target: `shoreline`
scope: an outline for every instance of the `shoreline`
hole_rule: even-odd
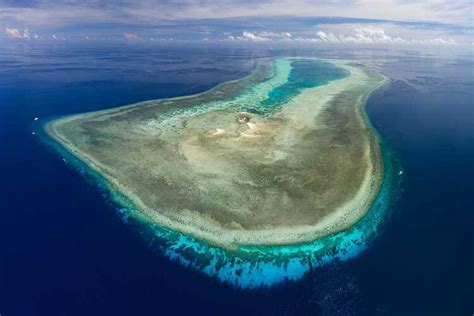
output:
[[[365,110],[366,102],[371,93],[384,85],[388,81],[385,77],[381,82],[367,93],[363,99],[357,100],[356,113],[370,131],[370,147],[367,154],[370,167],[367,168],[363,183],[357,192],[356,196],[315,224],[296,227],[282,227],[264,230],[252,230],[238,231],[221,228],[217,225],[213,226],[199,218],[188,217],[179,221],[167,217],[149,208],[134,194],[113,177],[113,172],[105,166],[77,148],[57,131],[58,127],[72,120],[93,116],[99,113],[108,113],[129,108],[146,105],[146,101],[122,107],[69,116],[48,122],[44,127],[46,134],[70,153],[100,175],[107,182],[109,189],[115,193],[122,195],[134,205],[138,211],[134,213],[136,217],[194,237],[229,250],[238,250],[239,246],[273,246],[299,244],[311,242],[317,239],[348,229],[358,222],[366,214],[379,191],[383,180],[383,165],[381,157],[378,134],[370,122]],[[308,90],[315,91],[331,97],[319,105],[323,107],[328,104],[337,93],[347,90],[347,85],[355,80],[352,73],[348,77]],[[349,66],[347,62],[336,60],[329,60],[338,66],[363,72],[360,68]],[[216,88],[220,84],[210,90],[199,93],[204,94]],[[334,91],[335,86],[339,87],[339,91]],[[294,100],[303,97],[299,94]],[[177,98],[186,98],[192,96],[185,96]],[[306,90],[300,94],[305,94]]]

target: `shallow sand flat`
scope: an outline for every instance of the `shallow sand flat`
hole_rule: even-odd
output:
[[[363,115],[363,105],[367,96],[386,79],[382,76],[347,63],[338,60],[337,64],[350,72],[350,76],[319,87],[304,89],[286,105],[271,115],[260,115],[238,112],[239,104],[181,115],[170,122],[157,118],[153,122],[153,105],[147,105],[147,111],[141,111],[140,104],[120,111],[115,109],[67,117],[50,122],[46,127],[47,133],[108,180],[116,190],[131,200],[141,210],[140,215],[159,224],[228,248],[241,244],[285,244],[305,242],[349,227],[364,215],[379,188],[382,174],[378,142]],[[150,119],[156,128],[149,134],[142,132],[150,129]],[[282,71],[283,62],[275,72]],[[154,111],[161,110],[159,103]]]

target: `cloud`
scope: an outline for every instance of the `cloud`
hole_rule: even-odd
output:
[[[245,31],[244,33],[243,31],[243,38],[246,40],[255,41],[259,42],[260,41],[268,41],[269,39],[269,38],[257,35],[251,32],[249,32]]]
[[[15,28],[7,28],[6,27],[5,32],[10,38],[21,38],[21,34],[19,30]]]
[[[317,35],[322,42],[331,43],[343,43],[366,44],[384,44],[405,43],[409,42],[397,36],[390,36],[386,34],[384,29],[369,26],[369,27],[358,28],[354,30],[354,35],[350,36],[339,35],[335,35],[331,33],[327,33],[323,31],[318,31]]]
[[[24,39],[29,40],[30,38],[30,34],[28,30],[29,29],[25,29],[22,34],[22,32],[19,29],[15,28],[7,28],[9,27],[5,28],[5,33],[9,38],[20,39]]]
[[[332,34],[326,36],[332,39],[336,38],[342,43],[365,44],[409,44],[407,45],[416,44],[443,45],[455,45],[456,43],[453,39],[433,38],[423,39],[403,38],[399,36],[388,35],[384,29],[377,27],[370,26],[366,27],[356,28],[354,31],[354,35],[350,36],[346,36],[342,35],[336,36]]]
[[[456,45],[457,43],[452,39],[435,38],[433,39],[418,41],[418,42],[422,44],[441,45]]]
[[[28,29],[25,29],[23,33],[23,39],[28,39],[28,40],[30,39],[30,35]]]
[[[271,42],[276,43],[280,42],[289,43],[307,43],[330,44],[352,44],[357,45],[361,44],[372,45],[449,45],[456,45],[457,43],[454,39],[450,38],[435,37],[419,39],[413,38],[406,38],[399,36],[387,34],[386,30],[380,27],[370,26],[364,27],[355,27],[351,32],[347,32],[347,28],[344,28],[345,34],[319,30],[312,34],[301,36],[294,36],[289,32],[282,32],[278,33],[266,31],[258,32],[243,32],[242,36],[236,36],[230,35],[224,40],[236,41]]]
[[[293,35],[289,32],[277,32],[267,31],[263,31],[259,33],[260,35],[260,36],[276,38],[283,38],[281,39],[287,38],[291,38],[292,36]]]
[[[133,40],[138,38],[138,35],[136,33],[132,32],[125,32],[124,31],[123,36],[126,40]]]
[[[474,34],[472,13],[467,9],[472,8],[468,0],[368,0],[263,0],[259,1],[243,0],[224,0],[217,2],[213,0],[0,0],[0,27],[15,25],[19,29],[29,29],[40,35],[40,39],[51,39],[53,33],[62,39],[77,39],[82,38],[128,40],[135,38],[133,34],[140,34],[140,39],[168,40],[173,37],[176,41],[224,40],[231,41],[266,42],[284,41],[288,42],[307,41],[327,43],[381,44],[426,42],[435,45],[451,45],[448,43],[471,43]],[[24,35],[22,30],[20,36]]]
[[[335,35],[331,33],[327,33],[323,31],[319,31],[316,33],[319,38],[322,42],[336,43],[340,42],[339,39]]]
[[[242,36],[233,36],[231,35],[226,38],[226,40],[235,41],[242,41],[263,42],[275,40],[280,40],[291,39],[293,35],[289,32],[276,32],[268,31],[256,32],[252,32],[244,31],[243,33],[242,31]]]
[[[262,42],[268,41],[271,39],[270,38],[259,35],[257,35],[254,33],[246,31],[245,30],[242,34],[242,36],[232,36],[232,35],[227,37],[226,40],[231,41],[243,41]]]
[[[319,0],[315,1],[301,0],[263,0],[259,1],[243,0],[223,0],[219,1],[207,0],[0,0],[0,21],[18,25],[22,23],[33,26],[46,25],[52,26],[65,25],[73,23],[97,23],[156,24],[157,20],[210,19],[245,17],[266,17],[275,16],[308,17],[323,16],[330,17],[339,16],[368,19],[380,19],[396,21],[414,21],[452,23],[472,27],[472,0]]]

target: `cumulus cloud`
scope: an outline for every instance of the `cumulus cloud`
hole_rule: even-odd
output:
[[[23,37],[24,39],[28,39],[28,40],[30,39],[30,35],[28,29],[25,29],[23,33]]]
[[[21,36],[21,34],[19,30],[15,28],[7,28],[6,27],[5,32],[10,38],[20,38]]]
[[[368,44],[420,44],[443,45],[455,45],[456,43],[453,39],[433,38],[419,40],[421,39],[409,39],[398,36],[388,35],[383,28],[369,26],[367,27],[356,28],[353,35],[335,35],[331,33],[327,33],[322,31],[317,32],[318,39],[323,42],[336,43]]]
[[[259,35],[256,34],[252,32],[244,31],[242,34],[242,36],[229,36],[225,39],[231,41],[244,41],[263,42],[268,41],[271,39],[270,38]]]
[[[125,32],[123,35],[123,37],[127,40],[133,40],[138,38],[138,35],[136,33],[132,32]]]
[[[317,34],[318,38],[323,42],[334,43],[344,43],[367,44],[385,44],[402,43],[406,43],[407,41],[397,36],[391,36],[386,34],[384,29],[371,27],[366,27],[358,28],[354,30],[354,35],[350,36],[340,35],[335,35],[332,33],[327,33],[323,31],[318,31]]]
[[[259,33],[260,36],[272,38],[281,38],[279,39],[291,38],[292,36],[293,35],[289,32],[277,32],[267,31],[263,31]]]
[[[319,31],[318,30],[317,35],[322,42],[329,42],[331,43],[340,42],[338,38],[334,34],[330,33],[327,33],[323,31]]]
[[[245,40],[256,41],[268,41],[269,39],[269,38],[257,35],[251,32],[249,32],[245,31],[244,33],[243,31],[243,37]]]
[[[238,41],[246,41],[261,42],[265,41],[280,42],[317,43],[326,44],[366,44],[373,45],[382,44],[395,45],[400,44],[411,45],[415,44],[432,45],[457,45],[456,41],[451,38],[446,38],[438,37],[422,39],[406,38],[400,36],[387,34],[386,30],[380,27],[371,26],[354,28],[351,32],[345,34],[319,30],[313,34],[302,36],[294,36],[288,32],[282,32],[278,33],[265,31],[261,32],[245,32],[240,36],[228,36],[225,40]]]
[[[30,38],[30,34],[27,28],[22,33],[19,29],[15,28],[8,28],[8,26],[5,30],[5,34],[10,38],[19,39],[25,39],[29,40]]]
[[[419,40],[418,42],[423,44],[440,45],[456,45],[457,43],[452,39],[434,38],[435,39],[423,40]]]
[[[225,40],[236,41],[245,41],[262,42],[278,40],[282,41],[287,40],[291,40],[293,35],[289,32],[276,32],[268,31],[256,32],[252,32],[244,31],[241,36],[228,36]]]

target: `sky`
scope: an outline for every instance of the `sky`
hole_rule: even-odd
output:
[[[228,43],[293,44],[382,45],[436,45],[451,46],[466,45],[473,46],[473,29],[474,17],[473,0],[279,0],[220,0],[12,0],[0,0],[0,40],[88,40],[161,41],[216,41]]]

